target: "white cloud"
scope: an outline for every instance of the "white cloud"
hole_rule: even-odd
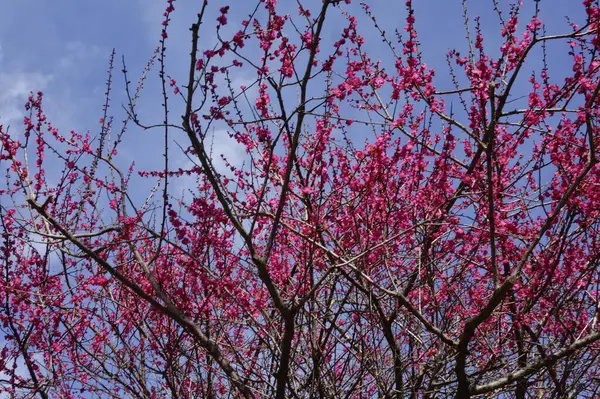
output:
[[[245,147],[234,139],[230,137],[227,131],[218,130],[209,135],[206,140],[210,144],[206,144],[212,149],[211,159],[212,158],[215,169],[220,173],[231,178],[233,175],[230,169],[228,169],[226,161],[233,166],[238,168],[241,167],[245,153]],[[225,160],[221,158],[225,156]]]
[[[211,158],[214,169],[221,175],[232,179],[235,175],[227,165],[229,164],[237,169],[241,168],[245,159],[247,159],[246,150],[244,146],[229,136],[228,132],[224,130],[215,130],[206,137],[205,141],[206,149]],[[197,189],[196,176],[182,176],[176,180],[174,188],[176,193],[186,193],[189,191],[195,192]],[[179,165],[172,165],[176,168],[181,167],[184,169],[192,169],[195,164],[182,154],[179,157]],[[195,160],[196,164],[200,162]]]
[[[65,55],[59,58],[57,65],[60,68],[68,69],[79,66],[82,62],[86,62],[90,59],[105,54],[101,47],[93,45],[88,45],[80,41],[67,42],[65,46],[67,51]]]
[[[53,76],[39,73],[11,72],[8,73],[0,72],[0,122],[4,125],[16,124],[20,123],[24,114],[24,105],[32,91],[42,90],[46,87]]]

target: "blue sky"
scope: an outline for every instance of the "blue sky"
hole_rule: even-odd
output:
[[[0,104],[0,114],[4,123],[9,121],[14,125],[29,90],[43,90],[47,96],[47,108],[52,120],[63,127],[88,128],[91,119],[90,111],[95,109],[98,116],[105,78],[108,55],[113,46],[121,48],[123,52],[131,53],[133,57],[143,57],[143,49],[151,48],[153,44],[150,36],[143,32],[149,30],[150,24],[145,21],[137,2],[101,1],[61,1],[58,7],[55,3],[31,0],[14,2],[3,2],[0,17]],[[131,41],[122,39],[131,35]]]

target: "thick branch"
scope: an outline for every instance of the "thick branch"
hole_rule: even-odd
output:
[[[529,376],[546,368],[550,367],[560,360],[593,343],[600,340],[600,332],[597,332],[575,342],[569,346],[558,351],[553,354],[538,360],[532,363],[527,366],[516,371],[508,374],[504,377],[490,383],[476,386],[471,389],[471,394],[482,394],[494,391],[504,387],[514,382]]]

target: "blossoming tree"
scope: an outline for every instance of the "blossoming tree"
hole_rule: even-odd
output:
[[[548,34],[538,10],[526,16],[518,3],[504,11],[494,2],[502,42],[488,45],[477,19],[465,12],[467,51],[452,50],[445,54],[422,54],[415,19],[420,17],[407,0],[405,21],[394,34],[386,33],[369,5],[329,0],[294,2],[295,13],[286,14],[275,0],[260,0],[249,17],[234,27],[228,2],[204,1],[190,30],[190,52],[186,74],[174,76],[166,64],[169,23],[178,4],[168,0],[160,43],[136,87],[124,64],[125,120],[119,125],[108,111],[116,76],[111,59],[104,113],[98,135],[60,131],[44,116],[41,92],[30,96],[23,129],[0,127],[1,192],[0,391],[12,398],[223,398],[467,398],[598,397],[600,384],[600,328],[597,323],[600,300],[600,171],[597,154],[600,149],[600,6],[593,0],[582,1],[580,21],[570,20],[562,34]],[[155,168],[142,170],[119,153],[126,137],[153,136],[165,151]],[[160,123],[143,120],[138,104],[144,81],[158,74],[163,112]],[[424,64],[423,57],[446,57],[449,66],[443,80]],[[215,141],[242,147],[236,159],[213,151]],[[564,57],[568,73],[552,71],[549,57]],[[241,70],[256,77],[243,87],[234,82]],[[371,58],[367,46],[386,49],[387,59]],[[345,20],[345,26],[327,25],[332,17]],[[202,37],[216,32],[216,45]]]

